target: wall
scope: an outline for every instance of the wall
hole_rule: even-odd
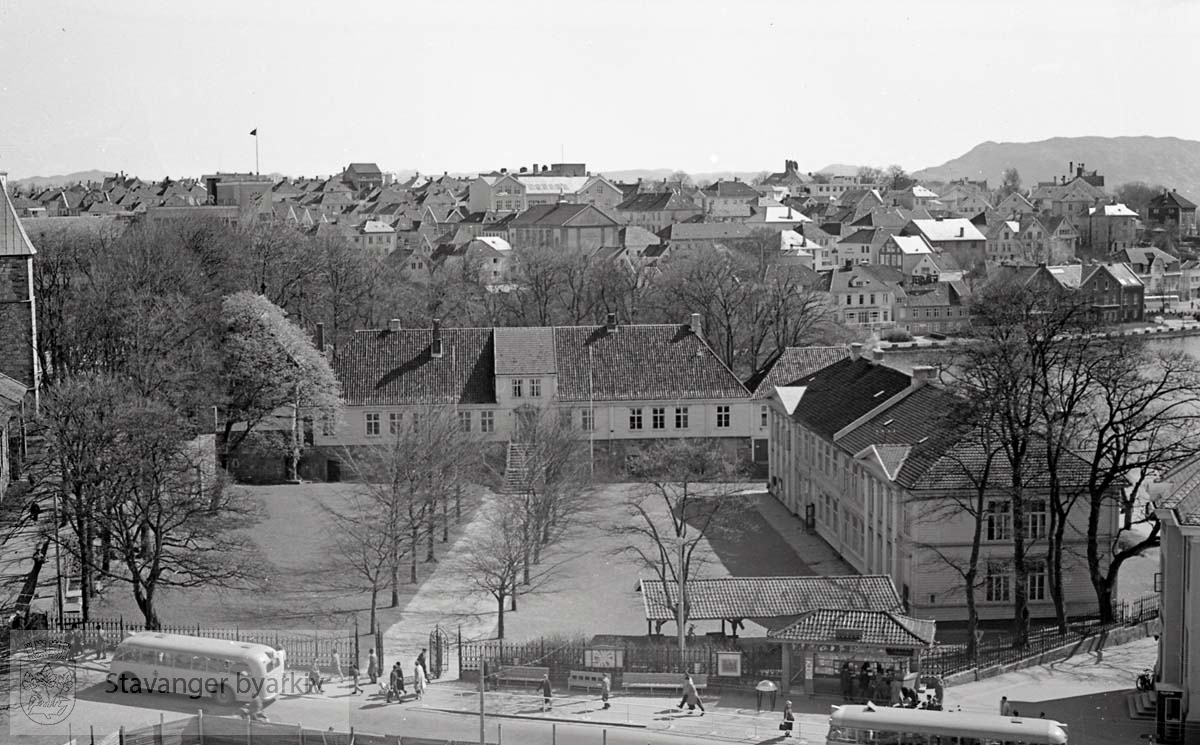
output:
[[[33,386],[37,379],[34,352],[35,337],[34,306],[32,291],[32,257],[0,257],[0,372],[29,387]]]

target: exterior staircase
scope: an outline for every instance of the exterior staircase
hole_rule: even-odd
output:
[[[1155,720],[1156,716],[1156,693],[1153,691],[1137,691],[1126,696],[1127,705],[1131,719],[1138,720]]]
[[[507,448],[505,469],[503,481],[501,488],[501,494],[519,494],[527,491],[527,485],[529,481],[529,470],[528,466],[529,446],[521,443],[509,442]]]

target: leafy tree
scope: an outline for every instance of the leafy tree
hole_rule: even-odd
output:
[[[628,544],[617,551],[631,554],[650,570],[669,588],[674,584],[678,590],[674,599],[679,650],[686,648],[685,630],[689,617],[688,582],[699,574],[709,557],[701,547],[715,537],[735,537],[741,528],[743,516],[752,503],[738,493],[733,464],[718,445],[702,440],[682,439],[657,441],[631,459],[630,472],[643,482],[623,501],[623,520],[612,525],[608,531]]]
[[[912,186],[915,182],[903,167],[897,164],[894,164],[887,167],[884,174],[884,181],[888,189],[893,190],[903,190]]]
[[[678,190],[682,190],[690,188],[694,186],[694,180],[689,174],[681,170],[677,170],[672,173],[669,178],[669,183]]]
[[[325,355],[318,351],[304,333],[287,319],[283,311],[264,297],[246,291],[225,297],[222,309],[222,319],[225,330],[221,343],[226,399],[226,422],[224,428],[223,466],[254,428],[284,406],[295,406],[312,411],[320,419],[335,418],[341,408],[340,387]]]
[[[883,183],[886,175],[883,169],[869,166],[862,166],[857,170],[856,177],[860,184],[874,185]]]
[[[329,532],[335,547],[334,561],[339,574],[370,594],[370,634],[378,630],[377,617],[379,593],[387,587],[392,575],[395,539],[399,529],[386,513],[381,515],[375,501],[359,493],[351,493],[349,505],[338,508],[323,503],[322,508],[330,518]]]
[[[1140,181],[1123,183],[1115,191],[1115,195],[1118,201],[1145,218],[1148,214],[1148,207],[1151,200],[1164,191],[1164,187]]]
[[[1009,167],[1004,170],[1002,178],[1002,182],[998,192],[998,201],[1002,200],[1010,195],[1014,193],[1020,193],[1022,184],[1021,178],[1018,170],[1014,167]]]

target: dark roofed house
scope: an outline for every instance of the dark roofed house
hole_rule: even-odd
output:
[[[384,175],[376,163],[352,163],[347,166],[342,175],[343,182],[351,187],[354,191],[359,192],[365,190],[380,188],[384,185]]]
[[[1197,205],[1176,191],[1172,190],[1163,192],[1150,200],[1147,210],[1148,218],[1151,223],[1157,223],[1161,225],[1173,225],[1178,226],[1180,235],[1189,236],[1196,234],[1196,211]]]
[[[533,206],[512,218],[506,225],[507,238],[514,248],[533,247],[593,251],[601,247],[618,245],[621,223],[594,205],[558,203]]]
[[[702,214],[702,208],[689,198],[674,191],[637,193],[624,200],[614,208],[614,215],[618,221],[625,225],[637,225],[654,233],[674,223],[682,222]]]
[[[887,575],[900,588],[908,617],[958,622],[966,618],[960,571],[966,564],[975,522],[960,500],[982,483],[985,488],[985,537],[981,548],[979,610],[981,619],[1010,617],[1012,584],[1010,501],[1011,467],[996,439],[965,418],[968,408],[951,392],[938,386],[935,368],[916,365],[909,374],[889,366],[882,352],[863,357],[860,344],[851,344],[851,356],[785,384],[776,384],[770,398],[770,492],[793,514],[806,516],[814,530],[859,573]],[[1083,556],[1086,515],[1070,516],[1068,548],[1064,557],[1064,590],[1071,615],[1095,615],[1096,605]],[[1024,503],[1030,534],[1040,537],[1047,531],[1050,482],[1044,448],[1033,448],[1023,467]],[[1030,614],[1035,618],[1053,618],[1056,610],[1048,592],[1044,565],[1033,563],[1030,569]],[[1055,469],[1065,489],[1083,488],[1087,478],[1088,464],[1072,454]],[[1101,516],[1102,542],[1112,540],[1118,527],[1116,503]]]
[[[384,330],[359,331],[336,351],[331,363],[344,389],[346,409],[341,426],[314,435],[316,444],[327,449],[385,443],[389,433],[432,408],[456,410],[461,426],[488,441],[506,441],[518,434],[521,417],[542,407],[553,407],[580,432],[604,441],[645,440],[667,437],[711,438],[739,451],[749,450],[750,393],[704,340],[698,317],[687,324],[620,324],[613,317],[600,326],[471,329],[435,328],[405,329],[397,319]]]

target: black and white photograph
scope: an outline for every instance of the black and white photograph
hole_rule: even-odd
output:
[[[1200,532],[1200,51],[1200,2],[1189,0],[958,1],[681,0],[382,2],[0,0],[0,742],[18,745],[690,745],[698,743],[845,745],[1200,745]]]

